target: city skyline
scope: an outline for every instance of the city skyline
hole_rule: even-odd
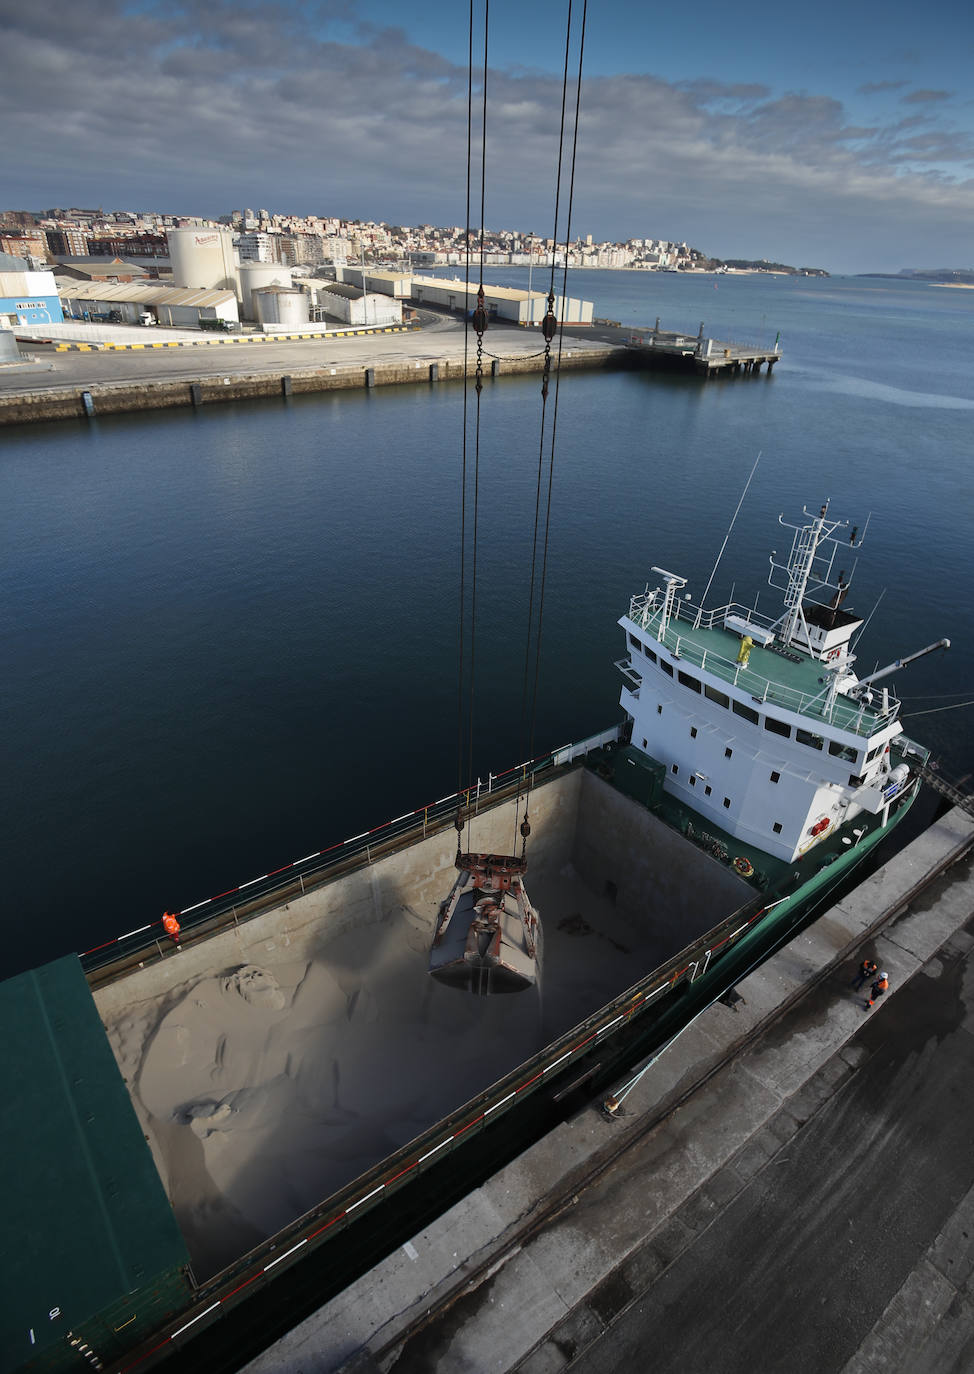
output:
[[[384,0],[311,5],[149,0],[130,5],[82,0],[66,12],[42,0],[27,10],[2,0],[7,38],[0,61],[4,138],[2,185],[10,209],[91,203],[216,217],[232,205],[266,205],[275,211],[402,223],[460,224],[465,216],[467,9],[434,4],[408,17]],[[969,266],[974,187],[974,100],[968,73],[974,52],[974,20],[936,1],[921,29],[903,3],[846,13],[830,0],[816,10],[814,24],[776,15],[773,23],[750,21],[708,2],[666,24],[609,1],[589,11],[571,234],[608,242],[647,236],[687,242],[714,256],[770,259],[840,272]],[[566,6],[548,3],[524,13],[493,9],[488,49],[487,226],[552,235]]]

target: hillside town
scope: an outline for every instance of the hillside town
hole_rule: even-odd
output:
[[[300,216],[247,208],[213,219],[146,212],[75,208],[53,208],[40,211],[0,211],[0,252],[34,261],[33,266],[71,265],[71,259],[119,258],[144,262],[150,270],[167,256],[166,230],[188,228],[230,229],[238,259],[310,270],[333,263],[416,268],[461,265],[467,254],[467,238],[463,226],[409,226],[314,215]],[[591,269],[637,269],[653,271],[711,271],[735,267],[826,275],[821,269],[795,268],[768,262],[724,262],[684,243],[643,236],[620,242],[595,242],[590,233],[572,242],[567,251],[567,267]],[[485,231],[483,247],[484,265],[522,267],[543,264],[565,266],[565,246],[533,232],[508,229]],[[476,235],[478,261],[481,243]]]

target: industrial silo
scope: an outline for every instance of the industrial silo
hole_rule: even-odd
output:
[[[256,318],[252,295],[253,291],[268,286],[281,286],[287,288],[292,287],[292,276],[291,269],[282,265],[258,262],[241,262],[239,270],[241,306],[243,319],[250,320]]]
[[[229,230],[195,227],[167,230],[167,238],[173,275],[173,284],[178,287],[190,288],[238,290],[237,271],[233,247],[233,235]]]
[[[258,323],[265,329],[291,329],[307,327],[309,320],[309,296],[301,290],[276,286],[266,286],[252,291],[252,298]]]

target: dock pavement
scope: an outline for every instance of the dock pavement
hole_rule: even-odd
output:
[[[552,1374],[646,1367],[658,1374],[967,1374],[974,1366],[974,963],[974,820],[955,808],[735,988],[736,996],[711,1006],[650,1065],[612,1120],[594,1102],[519,1157],[245,1367],[249,1374],[485,1374],[489,1371]],[[871,1009],[850,984],[859,961],[867,955],[889,973],[891,991]]]

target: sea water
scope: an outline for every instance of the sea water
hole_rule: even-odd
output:
[[[0,640],[3,650],[0,739],[5,855],[2,973],[91,946],[443,797],[457,786],[457,645],[462,384],[339,393],[7,429],[0,436]],[[538,457],[547,468],[538,377],[501,377],[486,386],[482,400],[472,775],[482,777],[618,721],[620,617],[633,592],[658,583],[653,564],[685,576],[695,598],[702,592],[755,458],[761,459],[713,585],[711,603],[734,597],[772,614],[781,598],[767,583],[770,552],[785,556],[803,504],[868,527],[862,551],[839,554],[835,569],[855,574],[848,604],[871,619],[860,647],[860,675],[947,635],[954,644],[894,676],[907,729],[957,775],[974,767],[970,733],[974,695],[971,438],[974,418],[974,292],[885,280],[574,272],[567,293],[592,300],[598,317],[685,330],[783,350],[773,374],[715,380],[642,372],[567,373],[560,384],[537,708],[527,630]],[[527,273],[496,270],[490,279],[526,283]]]

